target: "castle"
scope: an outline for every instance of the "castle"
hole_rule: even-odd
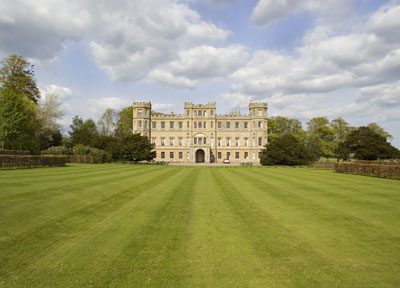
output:
[[[156,156],[155,160],[160,161],[184,163],[251,163],[258,164],[260,160],[260,154],[267,142],[267,103],[257,102],[249,102],[249,115],[243,115],[239,112],[222,115],[216,115],[216,103],[194,104],[188,102],[184,104],[184,114],[180,115],[172,113],[166,114],[152,111],[151,102],[133,102],[133,132],[149,137],[150,141],[155,145]]]

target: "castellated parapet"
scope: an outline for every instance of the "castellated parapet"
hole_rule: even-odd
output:
[[[249,115],[242,115],[239,110],[222,115],[216,114],[216,103],[196,104],[189,102],[184,102],[184,114],[164,113],[152,111],[150,102],[133,102],[133,132],[146,136],[155,145],[156,161],[187,163],[230,163],[240,163],[244,162],[258,164],[260,160],[261,153],[267,143],[267,131],[268,127],[267,116],[267,102],[249,102]]]

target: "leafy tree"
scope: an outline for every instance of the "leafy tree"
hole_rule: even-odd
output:
[[[27,97],[31,101],[37,104],[40,97],[40,92],[36,84],[34,77],[33,65],[32,65],[24,58],[18,55],[11,55],[6,58],[2,60],[1,64],[0,73],[0,84],[1,88],[6,90],[13,91],[18,95]]]
[[[376,133],[384,137],[388,140],[392,140],[393,138],[393,136],[382,128],[381,126],[376,123],[371,123],[366,126]]]
[[[132,135],[133,115],[133,108],[130,106],[122,109],[118,114],[118,118],[116,126],[115,134],[118,135],[123,135],[127,136]]]
[[[308,136],[307,138],[308,146],[313,152],[317,158],[322,156],[328,158],[334,157],[335,154],[334,133],[330,125],[329,120],[325,117],[318,117],[310,119],[307,123],[307,132]]]
[[[340,143],[344,142],[348,134],[356,129],[356,128],[349,125],[343,118],[339,117],[339,118],[334,119],[330,122],[330,126],[332,129],[334,137],[334,141],[339,144]]]
[[[287,134],[291,134],[299,139],[304,140],[305,136],[305,132],[300,121],[296,119],[292,119],[280,116],[273,117],[268,120],[268,141],[271,142]]]
[[[132,134],[125,136],[117,137],[114,146],[112,150],[113,158],[116,160],[121,160],[137,162],[140,161],[150,161],[155,158],[155,152],[153,151],[154,147],[150,142],[148,138],[139,134]]]
[[[95,122],[91,119],[84,120],[78,116],[75,116],[72,121],[72,125],[70,125],[70,127],[71,131],[67,132],[70,134],[71,138],[71,143],[74,145],[80,144],[90,146],[92,147],[96,145],[97,137],[98,137],[98,133]]]
[[[61,145],[62,137],[60,130],[60,126],[58,120],[64,115],[58,95],[54,94],[47,94],[46,97],[39,102],[38,116],[40,123],[40,149],[45,150],[52,146],[57,146]]]
[[[345,160],[349,159],[352,154],[355,159],[364,160],[390,159],[399,157],[399,150],[394,147],[389,143],[385,137],[375,132],[371,129],[367,127],[359,127],[358,129],[352,132],[348,135],[343,143],[339,145],[338,152],[338,158]]]
[[[39,121],[37,120],[36,107],[33,103],[26,98],[18,95],[16,91],[2,88],[0,91],[0,149],[23,150],[29,150],[33,152],[37,151],[38,147]]]
[[[107,136],[111,135],[115,127],[115,113],[113,109],[109,108],[107,109],[106,109],[97,123],[98,130],[101,136]]]
[[[262,165],[305,165],[309,163],[314,160],[312,154],[305,145],[300,142],[298,138],[290,134],[286,134],[281,137],[271,142],[262,153],[261,162]]]

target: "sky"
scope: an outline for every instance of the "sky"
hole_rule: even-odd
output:
[[[0,58],[16,53],[26,57],[34,66],[37,81],[44,99],[49,93],[59,94],[65,113],[62,123],[66,132],[74,115],[97,120],[105,109],[112,108],[117,110],[129,105],[134,101],[151,101],[156,111],[182,113],[184,102],[204,103],[216,102],[219,115],[238,108],[245,114],[250,101],[268,101],[270,116],[282,116],[300,119],[304,123],[312,117],[326,116],[330,119],[342,116],[350,125],[359,126],[377,122],[395,137],[391,143],[400,148],[400,0],[389,1],[377,0],[135,0],[82,0],[78,1],[60,0],[2,0],[0,4]]]

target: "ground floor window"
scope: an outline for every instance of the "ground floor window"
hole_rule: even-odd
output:
[[[249,157],[248,153],[249,152],[244,152],[244,159],[248,159],[248,155]]]
[[[222,152],[218,152],[217,155],[218,153],[218,159],[221,159],[222,157]]]
[[[173,159],[174,157],[174,152],[170,152],[170,158]]]
[[[235,152],[235,159],[239,159],[240,157],[240,153],[239,152]]]
[[[226,154],[226,159],[230,160],[228,159],[230,159],[230,154],[232,153],[228,152]]]
[[[183,157],[183,152],[179,152],[179,159],[182,159]]]
[[[164,159],[165,159],[165,152],[161,152],[161,158]]]

